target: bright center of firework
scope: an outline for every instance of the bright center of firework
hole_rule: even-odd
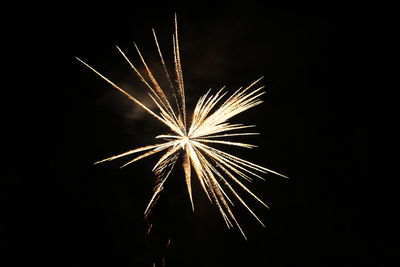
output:
[[[185,136],[183,137],[182,138],[182,145],[184,145],[188,143],[189,141],[189,137]]]
[[[180,141],[180,142],[181,147],[184,151],[187,144],[188,144],[190,140],[188,136],[184,136],[182,137],[181,137],[179,141]]]

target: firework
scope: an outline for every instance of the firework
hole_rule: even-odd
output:
[[[170,129],[171,133],[157,136],[162,142],[134,149],[96,162],[100,163],[139,153],[142,153],[122,166],[124,167],[151,155],[162,152],[163,154],[153,168],[156,179],[156,183],[153,195],[144,211],[146,217],[159,196],[167,179],[179,158],[182,158],[182,165],[189,199],[194,212],[194,205],[192,195],[192,172],[194,173],[205,193],[211,202],[216,205],[228,228],[236,226],[245,238],[246,237],[231,208],[233,204],[228,195],[235,197],[264,227],[263,223],[234,189],[231,184],[236,184],[264,206],[269,207],[243,184],[243,180],[252,181],[252,177],[263,178],[260,174],[271,173],[284,177],[286,176],[213,147],[214,144],[252,148],[257,146],[230,140],[233,137],[259,134],[254,132],[243,132],[243,130],[254,127],[256,125],[233,124],[228,121],[235,116],[264,102],[259,98],[264,94],[262,86],[258,87],[257,85],[261,78],[244,88],[240,88],[227,98],[223,88],[214,94],[209,91],[199,99],[191,116],[188,118],[186,113],[185,92],[178,36],[177,20],[175,15],[175,31],[173,35],[174,75],[170,74],[166,66],[154,28],[153,34],[164,73],[169,84],[170,93],[168,98],[165,90],[160,86],[135,43],[135,47],[145,69],[144,75],[138,69],[128,58],[121,49],[117,47],[118,50],[149,91],[149,96],[157,107],[157,111],[153,111],[132,95],[125,91],[85,62],[78,58],[77,59],[103,79],[113,87],[118,90]]]

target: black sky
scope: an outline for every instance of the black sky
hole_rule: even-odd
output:
[[[385,235],[382,230],[382,210],[379,206],[380,188],[370,171],[372,146],[368,131],[368,122],[373,116],[371,109],[373,87],[370,67],[373,57],[374,9],[364,4],[286,5],[279,6],[246,2],[213,3],[199,2],[185,5],[158,6],[154,3],[120,3],[114,1],[104,4],[65,3],[19,7],[9,27],[11,45],[16,59],[10,67],[13,71],[13,83],[5,97],[7,135],[6,152],[9,157],[2,183],[1,249],[7,257],[1,257],[6,266],[40,265],[45,266],[151,266],[152,261],[164,255],[169,266],[384,266]],[[236,211],[250,240],[244,241],[237,230],[228,231],[222,220],[195,182],[195,214],[191,211],[180,168],[173,173],[154,215],[154,234],[145,240],[142,213],[151,195],[154,157],[120,170],[123,160],[93,167],[93,162],[113,154],[153,142],[153,137],[166,131],[154,119],[142,113],[120,94],[77,62],[75,55],[90,63],[117,83],[127,86],[134,94],[142,89],[115,47],[119,46],[137,62],[132,43],[137,42],[144,55],[154,62],[156,50],[152,41],[151,28],[156,28],[164,53],[170,56],[174,11],[178,12],[184,76],[186,80],[188,103],[193,105],[195,100],[209,88],[217,89],[225,85],[230,92],[263,76],[267,92],[263,97],[264,103],[233,120],[256,125],[261,135],[246,139],[261,146],[251,151],[236,149],[234,153],[289,176],[289,181],[269,174],[265,182],[255,181],[251,188],[272,207],[266,211],[254,201],[250,202],[268,227],[262,228],[240,207]],[[163,247],[169,236],[172,244],[166,251]]]

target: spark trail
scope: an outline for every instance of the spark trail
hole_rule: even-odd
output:
[[[167,179],[179,158],[182,157],[182,165],[189,199],[194,212],[194,205],[192,195],[192,172],[198,180],[202,188],[211,202],[216,205],[228,228],[235,226],[239,229],[244,238],[247,238],[234,214],[231,208],[233,204],[228,195],[235,197],[263,227],[262,222],[235,190],[231,184],[235,184],[267,208],[269,207],[251,191],[243,182],[252,181],[252,177],[262,178],[261,174],[272,173],[287,178],[283,175],[259,165],[220,150],[211,145],[215,144],[251,148],[256,147],[255,145],[233,141],[229,139],[237,136],[258,135],[256,132],[242,132],[243,130],[254,127],[254,125],[234,124],[228,122],[231,118],[264,102],[260,98],[264,93],[263,86],[257,86],[262,78],[255,81],[246,87],[241,88],[225,99],[226,93],[223,88],[214,94],[209,91],[199,99],[189,120],[186,113],[185,91],[179,45],[177,19],[175,15],[175,31],[173,35],[174,73],[175,78],[173,82],[167,68],[154,28],[153,34],[158,53],[169,87],[171,102],[166,93],[168,91],[162,88],[149,67],[136,44],[135,47],[146,72],[143,75],[118,46],[117,49],[149,91],[149,96],[157,107],[157,111],[152,110],[135,97],[121,88],[88,64],[78,58],[77,59],[100,77],[170,129],[173,133],[157,136],[156,139],[165,141],[159,143],[133,149],[123,153],[100,160],[96,164],[140,153],[121,167],[129,165],[139,160],[154,154],[163,152],[153,169],[156,179],[156,183],[153,194],[145,211],[145,217],[154,205]]]

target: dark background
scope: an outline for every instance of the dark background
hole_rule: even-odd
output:
[[[373,176],[371,169],[372,142],[369,136],[369,122],[373,117],[373,72],[377,12],[372,5],[356,3],[262,5],[251,2],[195,2],[187,5],[132,2],[128,4],[114,1],[104,4],[65,3],[18,6],[8,28],[10,36],[7,40],[14,50],[4,50],[4,56],[12,57],[12,82],[3,101],[7,136],[3,151],[7,158],[1,189],[1,246],[3,266],[147,266],[165,257],[167,266],[385,266],[386,235],[382,229],[384,213],[379,201],[382,195],[379,177]],[[78,62],[74,56],[80,57],[141,99],[144,90],[114,46],[119,45],[136,64],[140,65],[132,44],[136,41],[150,64],[156,64],[157,56],[150,29],[155,26],[167,62],[171,63],[173,21],[174,11],[178,12],[183,66],[188,104],[193,106],[197,98],[209,88],[217,89],[225,85],[230,92],[262,76],[267,93],[262,97],[265,103],[236,117],[232,121],[256,125],[261,135],[241,139],[260,145],[255,150],[227,149],[238,155],[289,176],[289,181],[269,174],[265,182],[256,180],[250,187],[272,207],[266,210],[250,198],[246,198],[266,224],[265,230],[240,207],[234,208],[250,240],[244,241],[237,230],[227,230],[215,207],[211,206],[198,184],[194,182],[196,213],[191,212],[182,174],[178,166],[168,182],[153,216],[154,231],[148,238],[144,237],[143,211],[151,195],[153,178],[151,170],[158,157],[140,161],[124,169],[118,169],[127,159],[94,166],[93,162],[114,154],[155,142],[153,137],[167,130]],[[167,239],[171,237],[171,246],[165,250]]]

